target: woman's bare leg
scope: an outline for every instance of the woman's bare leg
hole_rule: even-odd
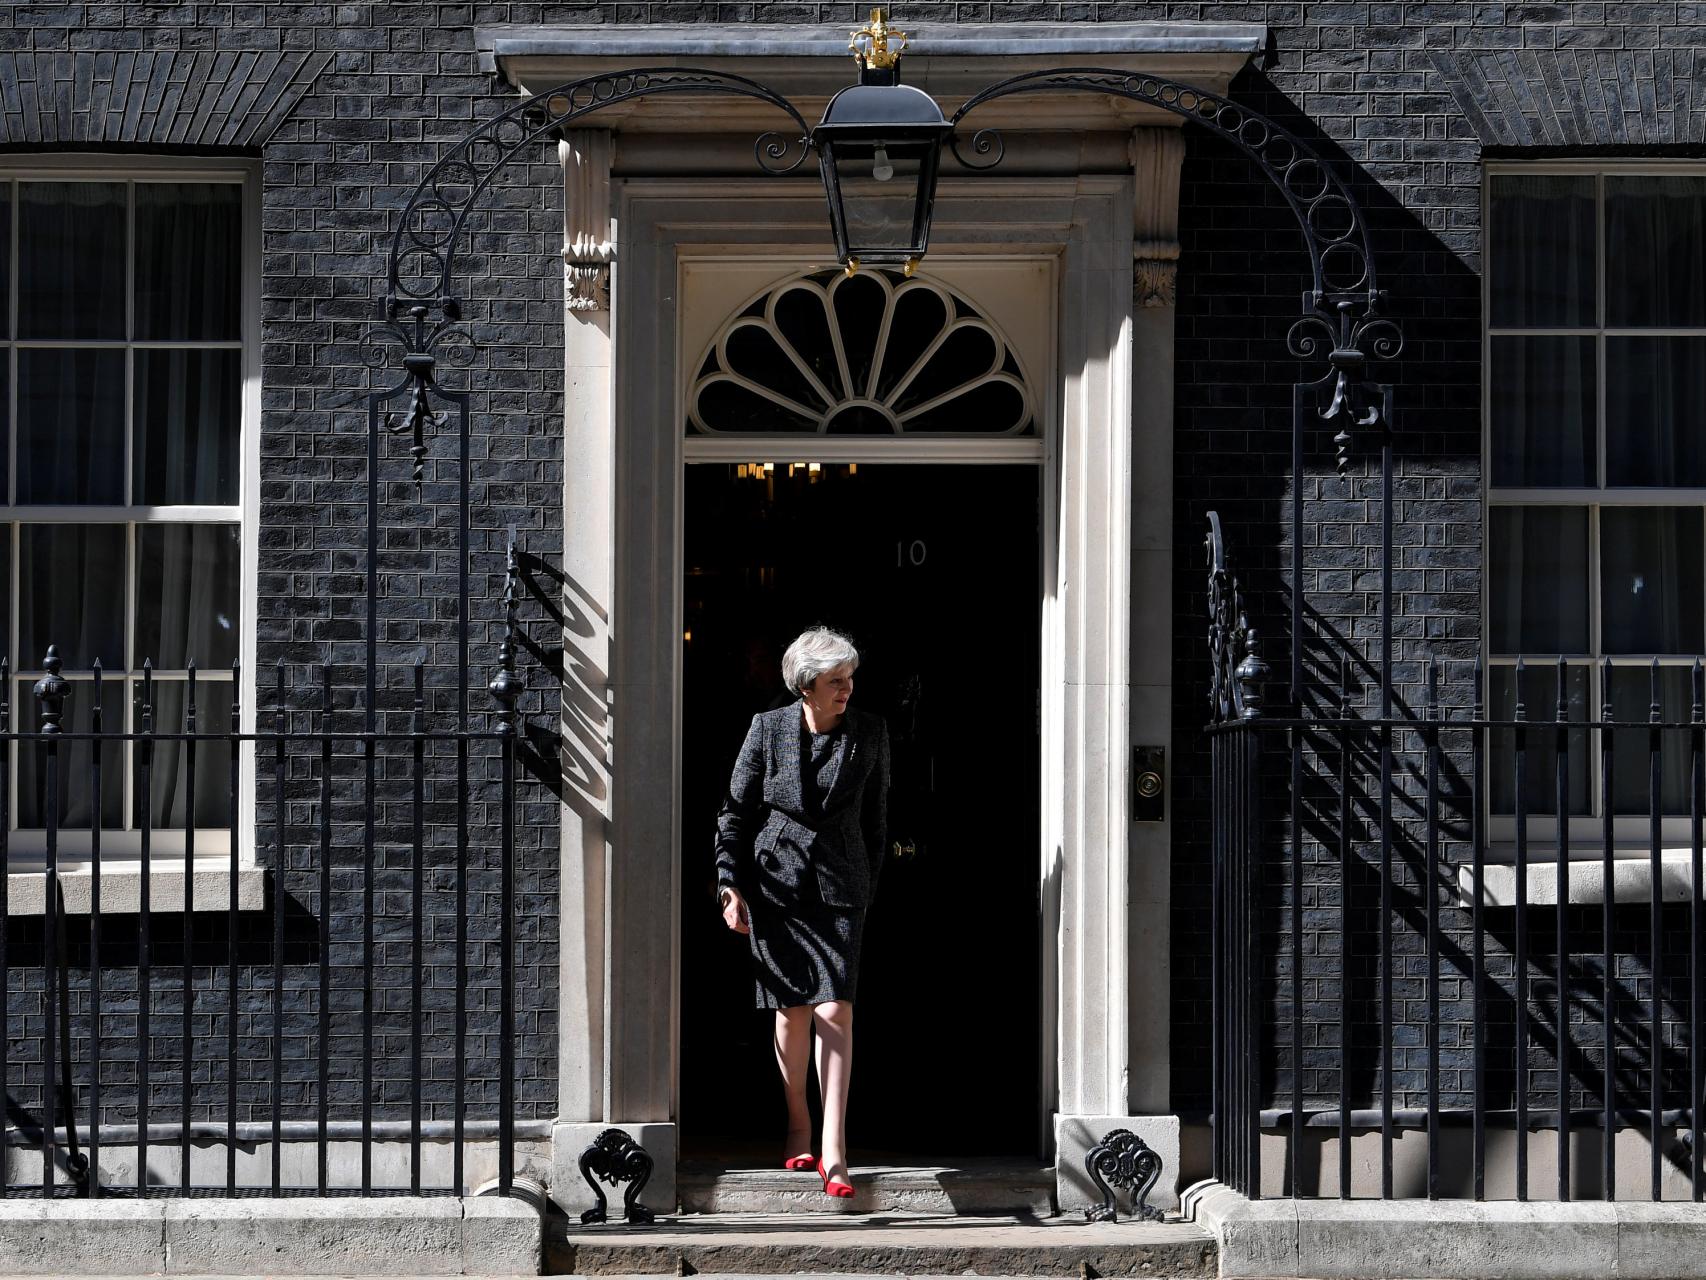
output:
[[[822,1162],[830,1177],[838,1181],[849,1181],[846,1149],[845,1122],[851,1064],[853,1004],[846,1001],[833,1001],[811,1007],[817,1032],[817,1068],[824,1115],[823,1126]]]
[[[784,1160],[797,1156],[811,1154],[811,1128],[807,1098],[807,1080],[810,1063],[812,1006],[802,1005],[775,1011],[774,1048],[784,1087],[788,1118],[783,1154]]]

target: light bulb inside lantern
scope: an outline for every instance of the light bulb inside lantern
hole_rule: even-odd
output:
[[[872,173],[874,179],[881,182],[889,181],[894,177],[895,169],[884,147],[879,145],[875,151],[875,161]]]

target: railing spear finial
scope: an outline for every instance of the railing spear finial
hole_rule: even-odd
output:
[[[40,704],[41,732],[45,734],[58,734],[62,732],[63,707],[70,683],[61,676],[62,662],[55,645],[49,645],[43,664],[46,674],[34,683],[33,692]]]

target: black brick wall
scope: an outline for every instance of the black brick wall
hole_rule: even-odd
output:
[[[1660,4],[939,2],[914,0],[896,20],[1069,22],[1163,19],[1262,21],[1273,32],[1272,62],[1242,75],[1234,92],[1353,168],[1378,236],[1381,277],[1409,344],[1388,375],[1397,386],[1400,699],[1416,705],[1425,654],[1444,660],[1447,702],[1464,702],[1479,639],[1479,161],[1482,146],[1698,145],[1703,137],[1694,53],[1706,42],[1706,4]],[[288,661],[297,704],[313,705],[310,665],[333,660],[345,707],[357,686],[363,417],[352,405],[370,383],[357,344],[378,300],[384,229],[426,163],[499,89],[476,70],[471,25],[586,22],[792,22],[855,26],[863,3],[160,4],[0,4],[0,50],[326,51],[331,61],[265,146],[266,365],[261,613],[263,662]],[[1179,298],[1176,480],[1178,527],[1174,894],[1174,1107],[1206,1108],[1207,962],[1203,602],[1200,542],[1207,509],[1219,508],[1278,669],[1283,671],[1290,386],[1298,371],[1283,344],[1307,278],[1287,212],[1247,161],[1195,128],[1188,130]],[[490,671],[500,531],[513,521],[547,564],[560,550],[559,343],[553,163],[546,153],[500,194],[476,270],[472,317],[485,349],[469,377],[477,391],[475,671]],[[1332,669],[1344,647],[1365,655],[1374,635],[1379,493],[1366,454],[1339,480],[1321,434],[1309,443],[1304,587],[1311,601],[1310,660]],[[434,461],[423,502],[410,502],[396,441],[389,456],[385,653],[390,706],[419,644],[432,646],[436,706],[442,715],[447,533],[455,522],[442,461]],[[522,875],[531,930],[524,955],[530,1017],[524,1107],[549,1109],[556,829],[548,792],[534,786]],[[288,891],[310,913],[315,897],[293,872]],[[1413,958],[1417,941],[1407,915],[1399,945]],[[1275,867],[1275,896],[1291,892]]]
[[[360,728],[365,666],[366,393],[396,379],[396,351],[375,371],[364,362],[363,341],[384,297],[388,232],[427,164],[499,102],[502,86],[477,70],[471,23],[510,21],[508,5],[157,4],[0,6],[2,107],[68,83],[67,112],[5,118],[13,146],[112,143],[111,113],[82,109],[81,69],[110,101],[147,60],[177,101],[179,72],[217,77],[236,103],[241,72],[312,76],[288,115],[250,120],[253,147],[209,147],[200,108],[178,124],[154,102],[144,150],[258,155],[263,163],[263,410],[259,601],[260,727],[272,729],[274,665],[283,662],[293,729],[318,726],[320,664],[331,664],[336,729]],[[520,615],[534,642],[522,656],[528,736],[517,806],[518,1113],[555,1113],[557,856],[553,687],[561,646],[542,625],[561,553],[561,179],[549,143],[512,169],[488,200],[465,259],[467,325],[477,345],[472,368],[444,371],[447,385],[472,389],[471,681],[475,728],[491,728],[485,683],[496,671],[506,530],[517,530],[531,588]],[[389,730],[407,730],[414,664],[427,664],[429,728],[455,727],[457,451],[454,418],[434,436],[421,495],[412,486],[406,437],[386,437],[383,468],[380,704]],[[382,748],[376,801],[376,1117],[408,1118],[409,757]],[[314,1118],[319,902],[318,752],[292,744],[288,768],[285,1118]],[[332,770],[333,1115],[353,1118],[359,1099],[363,796],[361,759],[340,748]],[[497,1059],[495,762],[485,742],[474,747],[470,796],[469,1114],[493,1115]],[[453,754],[434,750],[426,816],[427,1117],[450,1115],[456,801]],[[102,1075],[109,1118],[132,1119],[137,1044],[134,917],[106,923]],[[224,1114],[224,919],[197,917],[191,954],[196,992],[192,1064],[197,1116]],[[239,1027],[242,1120],[263,1118],[268,1101],[270,919],[244,917]],[[152,1120],[173,1119],[181,1060],[182,916],[155,917]],[[10,1015],[14,1064],[40,1060],[42,1017],[39,929],[13,928]],[[275,869],[271,761],[262,755],[259,859]],[[8,1093],[26,1113],[40,1106],[39,1072],[14,1065]],[[86,922],[72,929],[75,1001],[87,1009]],[[64,51],[101,51],[95,60],[51,57]],[[538,6],[523,6],[514,20],[538,21]],[[76,124],[44,137],[48,119]]]

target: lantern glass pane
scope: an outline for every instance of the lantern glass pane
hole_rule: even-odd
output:
[[[853,255],[870,260],[902,260],[920,255],[917,240],[920,187],[929,145],[838,142],[835,153],[849,251]]]

